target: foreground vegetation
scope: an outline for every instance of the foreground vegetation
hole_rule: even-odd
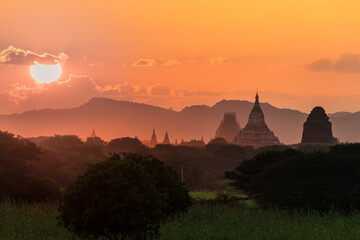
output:
[[[224,205],[217,205],[195,204],[188,212],[177,217],[169,221],[160,228],[161,239],[170,239],[174,240],[187,239],[191,240],[202,239],[219,239],[224,240],[241,239],[254,240],[279,239],[306,240],[310,239],[323,240],[335,240],[358,239],[360,235],[360,213],[356,213],[346,216],[336,212],[332,212],[322,215],[315,213],[291,213],[280,210],[266,210],[259,208],[253,207],[240,203],[232,203]],[[27,239],[30,240],[48,240],[79,239],[57,224],[57,206],[50,204],[23,204],[17,206],[11,203],[0,203],[0,239],[13,240]]]

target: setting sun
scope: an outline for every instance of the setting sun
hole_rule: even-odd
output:
[[[37,65],[33,65],[30,67],[30,71],[33,78],[37,81],[43,83],[48,83],[52,82],[56,80],[60,77],[62,69],[60,64],[59,63],[55,65],[44,65],[37,63],[35,64]]]

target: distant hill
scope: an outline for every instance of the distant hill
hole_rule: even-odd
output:
[[[84,138],[90,135],[94,128],[99,137],[108,140],[119,137],[128,136],[137,137],[141,139],[150,139],[152,128],[156,129],[158,141],[162,141],[167,130],[171,141],[178,141],[204,137],[206,142],[213,136],[225,112],[230,111],[236,112],[237,118],[242,129],[245,125],[253,103],[247,101],[233,100],[223,100],[212,106],[199,105],[187,107],[180,111],[176,111],[139,103],[101,98],[93,98],[87,103],[76,108],[68,109],[48,109],[24,112],[20,114],[0,115],[0,129],[27,137],[46,136],[57,134],[74,134]],[[282,143],[290,144],[301,142],[303,124],[307,117],[306,113],[295,110],[277,108],[267,103],[262,103],[261,106],[265,115],[265,121]],[[330,115],[330,119],[333,123],[334,136],[343,141],[360,141],[360,112],[355,113],[338,113]]]

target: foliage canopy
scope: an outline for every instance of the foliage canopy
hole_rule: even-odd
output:
[[[350,145],[349,144],[333,146],[328,153],[324,152],[303,153],[292,150],[288,150],[284,152],[267,152],[257,155],[254,159],[243,162],[231,172],[226,172],[225,176],[232,181],[231,185],[238,189],[243,190],[248,193],[250,197],[254,199],[265,207],[272,206],[289,209],[309,209],[324,212],[334,209],[348,212],[352,209],[360,209],[360,158],[358,154],[359,145]]]
[[[59,218],[64,226],[70,230],[80,235],[98,237],[103,236],[112,239],[119,237],[127,237],[138,239],[157,236],[160,224],[167,219],[170,215],[185,211],[190,207],[191,201],[187,190],[173,171],[156,158],[124,153],[122,155],[114,154],[104,161],[91,165],[85,173],[77,178],[66,190],[64,194],[63,202],[59,208],[60,214]]]

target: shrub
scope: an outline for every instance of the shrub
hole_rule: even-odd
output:
[[[167,219],[170,215],[185,211],[190,207],[191,201],[187,191],[174,172],[157,159],[134,154],[114,154],[104,161],[91,165],[86,172],[69,185],[64,194],[63,202],[59,208],[60,214],[59,218],[64,226],[75,233],[84,236],[104,237],[114,239],[120,237],[138,239],[157,236],[160,224]]]

